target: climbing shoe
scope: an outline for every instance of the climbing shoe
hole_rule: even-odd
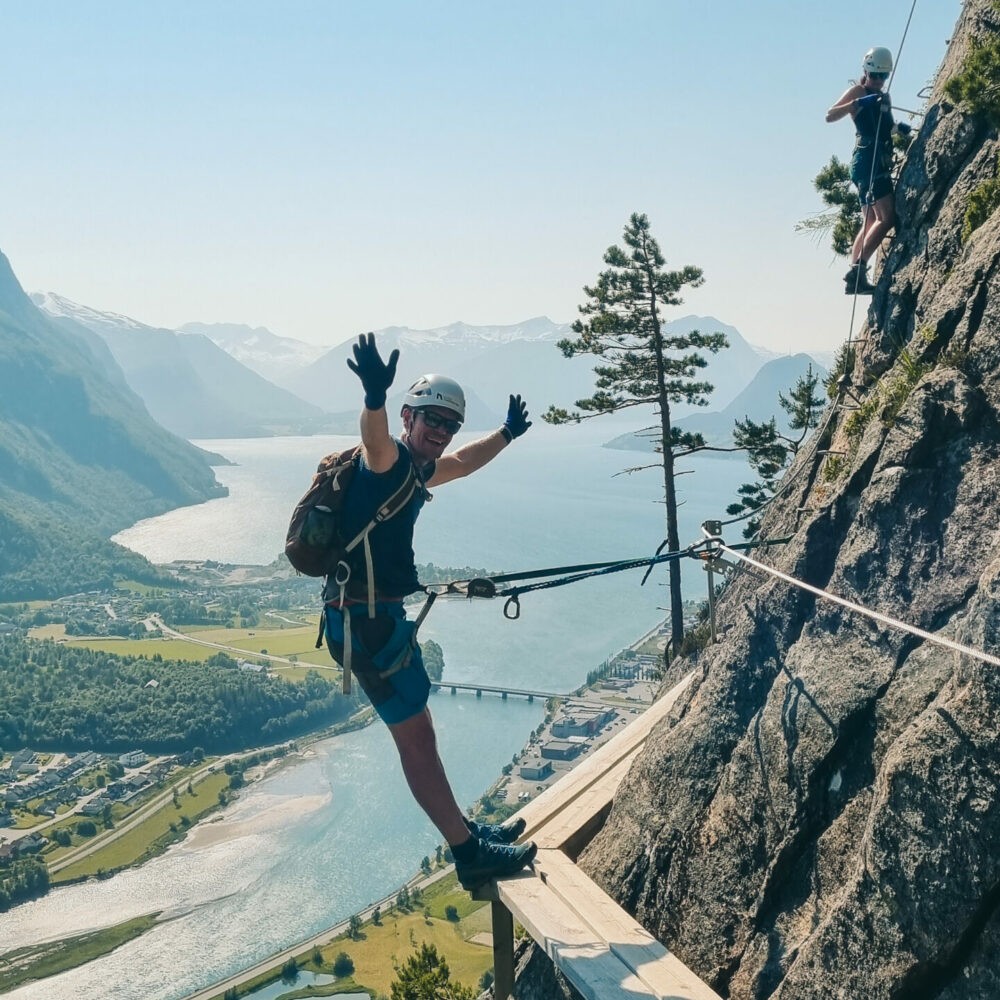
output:
[[[844,277],[845,285],[845,294],[850,295],[858,294],[861,295],[871,295],[875,290],[875,286],[869,283],[867,275],[867,269],[865,265],[859,263],[852,266]]]
[[[536,845],[531,842],[519,845],[508,845],[478,840],[475,856],[469,861],[463,862],[456,859],[456,871],[459,881],[466,890],[471,891],[478,888],[493,879],[507,877],[515,874],[533,861],[537,850]]]
[[[502,844],[511,844],[522,834],[526,826],[524,818],[514,818],[500,824],[481,824],[469,819],[464,820],[472,836],[488,842]]]

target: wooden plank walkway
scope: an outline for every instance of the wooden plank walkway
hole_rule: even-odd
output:
[[[634,722],[518,813],[528,822],[523,839],[533,839],[540,848],[533,867],[512,878],[491,883],[476,895],[493,900],[495,1000],[508,1000],[516,995],[513,978],[513,919],[522,925],[586,1000],[719,1000],[718,995],[611,899],[575,865],[574,860],[607,818],[618,786],[654,727],[666,716],[693,679],[690,674]]]

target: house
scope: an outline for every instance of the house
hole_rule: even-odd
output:
[[[570,704],[563,714],[552,723],[551,732],[553,736],[562,739],[573,737],[586,737],[594,735],[608,722],[615,718],[617,713],[613,709],[588,703]]]
[[[543,760],[538,758],[534,758],[524,762],[519,766],[518,773],[520,777],[526,780],[537,781],[542,781],[553,775],[553,768],[550,760]]]
[[[141,750],[132,750],[121,755],[118,760],[121,765],[127,767],[137,767],[147,762],[149,756]]]
[[[570,760],[577,756],[582,748],[583,744],[565,740],[554,739],[543,744],[540,750],[541,756],[550,760]]]
[[[33,833],[22,838],[16,842],[16,846],[18,853],[35,853],[41,850],[47,842],[45,837],[37,833]]]
[[[110,799],[106,794],[101,793],[82,806],[80,810],[81,814],[87,816],[96,816],[101,814],[108,805],[112,804]]]

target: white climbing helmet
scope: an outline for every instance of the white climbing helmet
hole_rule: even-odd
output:
[[[423,376],[411,385],[404,396],[403,407],[417,409],[435,406],[443,407],[454,411],[461,421],[465,421],[466,407],[465,395],[460,385],[454,380],[446,376],[435,374],[429,374]]]
[[[893,66],[892,54],[886,47],[873,47],[868,50],[863,59],[863,69],[866,74],[871,73],[891,73]]]

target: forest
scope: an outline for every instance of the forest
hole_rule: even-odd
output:
[[[300,684],[239,669],[235,661],[221,653],[202,663],[153,658],[117,657],[102,652],[31,641],[12,635],[0,638],[0,747],[8,751],[24,747],[65,752],[88,750],[107,752],[139,748],[151,753],[171,753],[199,747],[210,753],[244,750],[288,739],[347,717],[356,703],[340,694],[339,687],[312,671]]]

